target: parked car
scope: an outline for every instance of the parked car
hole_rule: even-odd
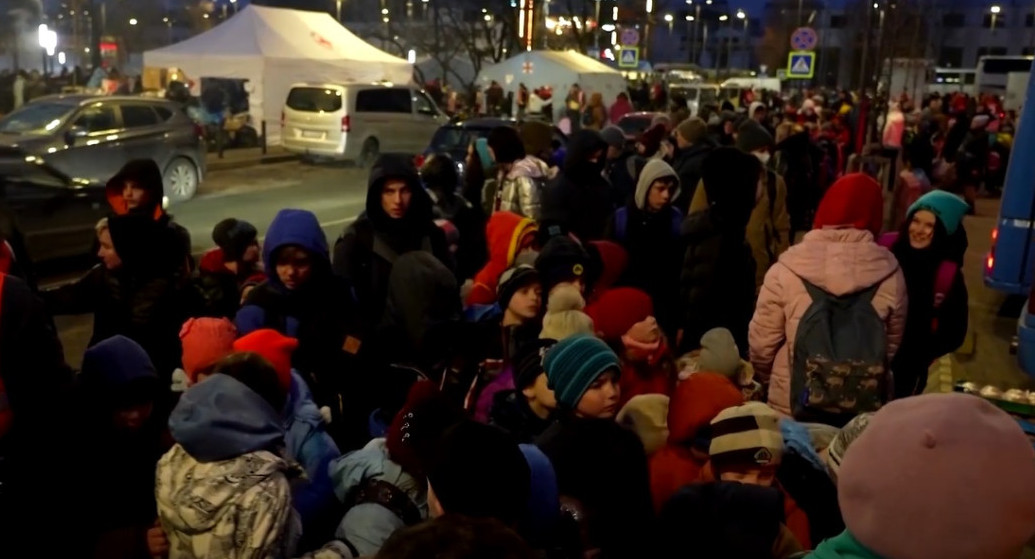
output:
[[[517,127],[517,121],[513,119],[497,118],[475,118],[462,121],[452,122],[440,127],[435,133],[430,142],[416,159],[415,163],[419,167],[427,156],[438,153],[445,153],[450,155],[457,164],[462,174],[463,166],[470,144],[479,138],[487,136],[492,129],[502,126]],[[554,142],[564,147],[567,143],[567,136],[557,127],[552,125]]]
[[[153,159],[163,171],[165,194],[171,202],[185,201],[195,195],[205,174],[205,144],[201,129],[189,118],[180,105],[163,99],[128,96],[99,96],[77,94],[41,97],[0,119],[0,148],[45,160],[46,164],[64,175],[93,184],[102,185],[128,161],[135,159]]]
[[[288,94],[281,117],[282,141],[285,150],[305,156],[355,161],[362,166],[368,166],[382,153],[418,154],[440,126],[449,120],[424,91],[413,87],[384,84],[299,83],[292,86]]]
[[[66,175],[33,155],[27,155],[16,149],[0,147],[0,215],[12,220],[23,238],[30,260],[37,262],[59,258],[85,255],[93,249],[95,237],[94,228],[98,221],[109,213],[104,185]]]
[[[655,117],[660,116],[665,116],[665,113],[644,111],[628,113],[620,118],[616,124],[625,134],[627,140],[634,141],[645,131],[650,127]]]

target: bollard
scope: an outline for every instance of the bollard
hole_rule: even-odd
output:
[[[262,155],[267,155],[267,123],[265,119],[261,123],[261,139],[260,137],[261,145],[261,151]]]

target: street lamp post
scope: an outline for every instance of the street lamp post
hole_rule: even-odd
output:
[[[994,5],[990,7],[991,19],[990,26],[991,30],[991,34],[995,34],[997,22],[998,17],[1001,12],[1001,7],[998,5]]]
[[[748,38],[748,27],[749,21],[746,12],[743,11],[745,10],[739,9],[736,15],[738,19],[742,20],[743,24],[743,28],[742,39],[744,42],[744,49],[746,54],[746,58],[750,58],[749,47],[747,44]],[[747,61],[745,65],[748,65]]]
[[[724,14],[719,17],[720,23],[728,22],[728,32],[726,38],[726,50],[727,58],[726,63],[727,75],[730,75],[731,71],[732,38],[730,35],[732,34],[732,24],[728,15]]]
[[[664,21],[668,24],[668,28],[670,39],[673,32],[673,26],[674,18],[672,14],[665,14]]]
[[[339,23],[341,22],[342,14],[342,0],[336,0],[335,4],[336,8],[336,19]]]
[[[686,26],[686,34],[688,57],[690,62],[693,63],[694,62],[693,55],[693,45],[691,37],[692,33],[692,24],[695,20],[694,16],[690,15],[685,16]]]
[[[595,8],[594,31],[594,46],[595,50],[599,53],[600,45],[600,22],[601,0],[594,0]]]

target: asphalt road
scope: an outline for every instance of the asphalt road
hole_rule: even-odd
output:
[[[190,201],[172,206],[169,210],[177,222],[187,228],[191,234],[194,254],[198,254],[214,246],[210,235],[214,225],[228,216],[248,221],[257,227],[261,239],[278,211],[285,208],[305,209],[315,213],[331,245],[343,229],[364,209],[367,188],[366,171],[353,167],[316,165],[291,162],[256,166],[210,173],[199,195]],[[90,315],[57,317],[57,324],[68,362],[77,368],[91,333],[92,324]],[[74,269],[66,269],[44,278],[44,286],[58,284],[74,279],[80,272]]]

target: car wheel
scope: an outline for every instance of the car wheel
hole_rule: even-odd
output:
[[[379,156],[379,144],[376,139],[370,138],[365,141],[359,159],[359,166],[366,168],[372,166]]]
[[[193,198],[197,191],[199,184],[199,177],[196,166],[186,158],[179,157],[173,160],[166,168],[163,178],[165,195],[169,198],[170,202],[182,202]]]

